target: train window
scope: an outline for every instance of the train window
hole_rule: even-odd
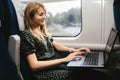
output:
[[[73,37],[78,35],[81,31],[81,10],[82,12],[81,7],[81,0],[61,0],[57,1],[57,0],[54,2],[55,1],[49,2],[44,3],[45,6],[47,10],[46,19],[47,29],[49,33],[53,36],[58,37]]]

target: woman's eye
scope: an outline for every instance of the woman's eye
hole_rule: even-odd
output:
[[[46,16],[46,14],[42,13],[43,14],[39,14],[39,16]]]
[[[39,16],[42,16],[44,14],[39,14]]]

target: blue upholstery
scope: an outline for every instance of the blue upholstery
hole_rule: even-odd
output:
[[[113,8],[114,14],[115,24],[116,28],[120,33],[120,0],[114,0]]]
[[[19,34],[19,30],[18,26],[17,19],[14,7],[11,1],[12,0],[0,0],[0,80],[20,80],[20,77],[19,79],[17,68],[14,62],[10,56],[9,52],[8,51],[8,39],[9,35],[15,34]]]

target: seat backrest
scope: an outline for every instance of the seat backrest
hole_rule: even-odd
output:
[[[21,59],[20,61],[20,55],[21,57],[20,52],[20,36],[18,35],[11,35],[10,37],[9,35],[8,48],[8,49],[13,61],[14,61],[17,67],[19,74],[19,75],[21,79],[22,80],[31,80],[32,79],[31,76],[29,68],[27,67],[25,62],[24,59]],[[21,64],[23,65],[20,65]]]
[[[19,74],[19,75],[21,79],[22,80],[23,80],[23,78],[20,71],[20,36],[18,35],[13,35],[9,36],[8,44],[8,48],[10,55],[12,58],[12,59],[15,63],[17,67]]]
[[[8,48],[8,49],[13,60],[19,69],[20,63],[20,56],[19,58],[20,54],[20,39],[19,35],[11,35],[10,37],[9,35]]]

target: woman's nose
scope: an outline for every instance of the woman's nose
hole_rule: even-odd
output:
[[[44,13],[43,18],[46,19],[46,15]]]

